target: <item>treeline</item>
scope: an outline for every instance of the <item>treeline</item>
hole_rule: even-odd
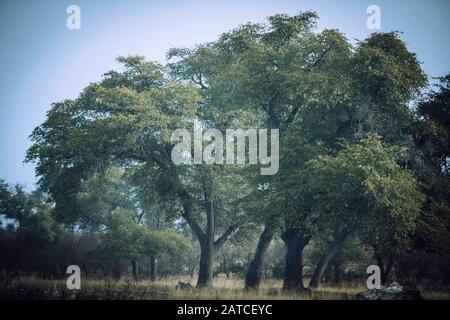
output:
[[[101,210],[111,210],[103,223],[85,220],[84,225],[68,226],[55,220],[52,201],[41,191],[26,192],[20,185],[11,186],[0,180],[0,210],[2,217],[0,232],[0,271],[7,276],[35,275],[47,278],[60,278],[66,276],[67,267],[74,264],[80,266],[84,277],[115,277],[128,276],[130,269],[135,280],[144,277],[155,280],[157,274],[166,276],[186,273],[188,255],[191,249],[191,242],[182,233],[168,227],[155,226],[149,219],[144,223],[140,222],[135,210],[122,207],[112,208],[114,201],[124,202],[114,196],[127,196],[131,194],[113,194],[115,188],[124,183],[117,180],[117,172],[108,171],[108,180],[103,180],[96,177],[88,182],[95,183],[95,190],[89,191],[89,209],[85,208],[85,215],[91,219],[100,219]],[[80,197],[80,205],[84,203],[86,194],[82,193]],[[105,193],[101,195],[102,199],[94,199],[100,190]],[[160,267],[156,269],[158,259]]]
[[[449,109],[450,75],[440,78],[436,88],[430,86],[415,54],[410,52],[397,33],[374,33],[354,46],[337,30],[316,31],[317,14],[306,12],[296,16],[276,15],[261,24],[249,23],[223,34],[215,41],[189,48],[173,48],[167,54],[168,63],[164,66],[135,56],[117,58],[124,70],[107,72],[102,80],[85,88],[78,98],[54,103],[45,122],[33,131],[26,161],[36,162],[40,190],[49,200],[48,215],[73,234],[99,234],[101,246],[109,259],[115,256],[131,261],[136,271],[138,262],[166,254],[182,257],[190,244],[199,247],[197,288],[211,286],[215,268],[229,245],[250,249],[250,254],[239,264],[244,268],[247,288],[258,288],[267,270],[264,264],[275,240],[284,242],[282,278],[284,291],[305,291],[304,275],[310,277],[310,288],[316,287],[334,271],[335,282],[349,271],[342,267],[350,261],[379,265],[384,284],[395,278],[413,287],[429,279],[438,287],[449,283],[450,206],[449,159],[450,150]],[[203,121],[203,129],[251,128],[280,129],[279,172],[272,176],[260,175],[259,165],[227,165],[213,164],[175,165],[171,159],[174,143],[170,138],[175,129],[191,129],[195,119]],[[19,221],[16,231],[21,229],[20,219],[1,209],[7,216]],[[202,149],[214,154],[213,148]],[[211,140],[204,139],[204,148]]]

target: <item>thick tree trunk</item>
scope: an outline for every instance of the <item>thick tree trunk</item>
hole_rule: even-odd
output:
[[[132,265],[132,269],[133,279],[136,281],[140,280],[139,279],[139,272],[138,263],[137,259],[133,259],[131,263]]]
[[[336,232],[333,240],[328,249],[326,253],[321,256],[317,264],[310,281],[309,288],[318,288],[322,280],[325,271],[327,267],[330,262],[335,256],[338,250],[342,244],[347,238],[349,234],[348,230],[344,227],[340,227]]]
[[[207,218],[207,222],[206,231],[204,235],[203,239],[199,239],[200,243],[201,251],[200,263],[198,280],[196,287],[199,288],[212,287],[213,267],[214,245],[214,231],[215,227],[213,207],[213,201],[205,193],[205,206]]]
[[[191,198],[187,192],[183,190],[179,190],[178,193],[180,199],[183,205],[184,214],[183,215],[200,244],[200,251],[201,251],[199,267],[199,273],[196,288],[210,287],[212,283],[212,274],[213,260],[214,244],[213,240],[214,234],[214,221],[213,204],[205,194],[205,203],[207,219],[207,225],[206,232],[204,232],[196,220],[193,216],[193,207]]]
[[[273,229],[270,225],[266,225],[260,237],[256,250],[254,258],[251,262],[248,270],[246,276],[245,289],[259,289],[264,268],[264,262],[266,253],[271,241],[273,237]]]
[[[306,246],[309,242],[310,238],[309,237],[305,237],[292,229],[288,229],[282,234],[282,238],[286,245],[286,249],[285,266],[284,274],[283,291],[293,291],[302,292],[307,291],[303,283],[303,251]]]
[[[205,208],[207,221],[206,230],[203,231],[193,214],[193,208],[192,199],[186,191],[181,189],[177,192],[183,206],[183,215],[199,242],[201,251],[199,267],[199,274],[196,288],[212,287],[213,265],[214,252],[220,249],[233,235],[239,228],[238,224],[232,224],[223,235],[214,242],[215,228],[213,200],[210,195],[205,192]]]
[[[212,286],[213,264],[213,247],[212,243],[206,242],[201,243],[201,253],[198,278],[196,286],[198,288],[204,288]]]
[[[155,256],[151,256],[150,259],[150,279],[151,281],[155,281],[157,276],[157,261]]]

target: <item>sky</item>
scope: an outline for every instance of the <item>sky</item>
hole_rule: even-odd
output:
[[[426,73],[434,78],[450,71],[450,0],[399,0],[395,1],[373,0],[295,0],[268,1],[262,0],[204,0],[192,1],[86,0],[0,0],[0,178],[12,183],[22,183],[29,189],[33,188],[36,181],[33,164],[23,164],[27,148],[32,144],[28,138],[34,128],[44,121],[46,113],[54,102],[76,98],[83,88],[91,82],[99,81],[103,73],[119,67],[115,60],[117,56],[135,54],[143,55],[149,59],[165,63],[165,54],[170,47],[192,47],[196,44],[214,40],[222,33],[247,22],[263,22],[266,17],[278,13],[296,14],[300,11],[313,10],[319,14],[318,29],[328,28],[339,29],[352,41],[362,40],[374,31],[386,32],[396,30],[403,32],[402,38],[410,50],[416,53]],[[369,30],[365,22],[370,15],[366,12],[368,5],[378,5],[381,13],[381,30]],[[69,5],[78,5],[81,13],[81,29],[69,30],[66,25],[69,14],[65,11]]]

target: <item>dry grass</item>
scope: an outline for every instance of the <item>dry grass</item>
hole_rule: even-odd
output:
[[[423,297],[427,300],[450,300],[450,294],[449,292],[437,291],[423,290],[422,293]]]
[[[0,299],[23,299],[62,300],[71,299],[92,300],[169,299],[216,299],[245,300],[249,299],[262,300],[274,299],[289,300],[337,300],[356,299],[356,294],[365,290],[363,283],[346,283],[336,286],[324,286],[310,294],[286,294],[281,291],[282,280],[268,279],[264,281],[260,291],[243,291],[244,281],[240,279],[214,278],[212,289],[174,290],[178,281],[189,282],[194,285],[197,279],[188,277],[173,277],[161,279],[154,282],[146,280],[135,282],[130,279],[115,280],[111,279],[82,279],[81,290],[68,290],[65,283],[65,279],[59,280],[49,280],[33,277],[24,277],[16,279],[4,279],[0,284]],[[426,299],[450,299],[450,294],[436,291],[424,291],[423,294]]]
[[[344,299],[355,299],[357,293],[364,291],[364,287],[353,284],[349,284],[333,287],[324,287],[309,294],[286,294],[282,292],[282,280],[274,279],[268,279],[263,282],[260,291],[243,291],[244,283],[244,279],[237,279],[215,278],[213,282],[213,288],[188,291],[178,290],[172,291],[170,295],[172,299],[220,299],[243,300],[263,300],[267,299],[296,300],[327,299],[339,300]],[[170,288],[174,288],[178,281],[189,282],[195,284],[197,278],[179,277],[159,280],[154,283],[155,286]]]

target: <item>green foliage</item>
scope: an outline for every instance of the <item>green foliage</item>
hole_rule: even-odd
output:
[[[112,167],[107,169],[103,173],[94,175],[81,183],[80,191],[76,196],[76,202],[78,211],[80,216],[77,222],[78,228],[96,230],[105,226],[108,222],[113,211],[119,208],[128,209],[136,213],[138,201],[132,187],[125,177],[122,171],[117,168]]]
[[[40,183],[51,195],[56,202],[56,211],[62,214],[61,220],[68,223],[74,223],[80,214],[77,210],[76,201],[83,180],[87,180],[93,173],[103,171],[112,165],[119,166],[141,165],[150,162],[158,162],[165,156],[170,145],[170,136],[173,129],[187,127],[187,120],[194,117],[199,98],[194,87],[165,79],[162,66],[146,61],[139,57],[118,58],[124,65],[125,71],[121,74],[115,72],[106,74],[100,84],[92,84],[84,90],[78,99],[54,104],[48,115],[47,120],[39,127],[35,129],[31,137],[35,144],[28,150],[27,161],[37,161],[37,173],[41,178]]]
[[[43,272],[44,275],[53,273],[58,274],[62,271],[59,267],[59,262],[62,257],[62,252],[64,245],[61,240],[68,236],[68,232],[64,227],[53,219],[51,205],[47,196],[39,190],[30,193],[25,191],[21,185],[10,186],[2,180],[0,180],[0,219],[3,219],[2,224],[7,223],[6,228],[0,227],[0,256],[5,259],[0,259],[0,269],[30,272]]]
[[[145,228],[134,221],[134,213],[131,211],[123,209],[116,209],[113,213],[109,223],[107,231],[102,236],[102,246],[100,250],[102,252],[106,255],[113,258],[130,260],[138,258],[143,252],[145,237]]]
[[[241,229],[227,247],[214,246],[214,250],[222,255],[221,268],[228,271],[233,264],[227,260],[248,257],[262,223],[276,231],[292,229],[305,239],[313,238],[325,251],[326,242],[340,230],[348,239],[338,251],[341,256],[352,257],[359,245],[372,246],[377,255],[392,255],[416,247],[434,252],[445,252],[449,242],[449,110],[450,76],[443,77],[438,89],[419,102],[417,110],[411,109],[427,82],[415,53],[410,52],[398,33],[373,33],[366,39],[353,46],[339,30],[325,29],[317,32],[317,15],[311,11],[292,16],[280,14],[269,17],[265,23],[247,23],[221,35],[217,40],[190,48],[172,48],[167,55],[169,63],[164,66],[138,56],[118,57],[124,70],[107,72],[99,82],[90,84],[77,98],[53,104],[44,123],[35,129],[31,136],[33,143],[27,153],[27,161],[35,161],[41,192],[27,193],[19,186],[12,187],[0,182],[0,213],[19,224],[1,232],[8,241],[18,233],[32,249],[34,243],[54,244],[66,236],[62,226],[98,237],[99,247],[88,251],[95,256],[100,252],[104,261],[144,260],[151,256],[175,257],[179,261],[185,261],[191,248],[185,237],[193,235],[205,246],[218,238],[219,231],[228,240],[238,224]],[[280,170],[276,176],[263,176],[252,166],[185,165],[175,166],[171,160],[171,133],[178,128],[192,128],[195,118],[203,121],[203,129],[250,128],[280,129]]]
[[[417,218],[420,212],[424,196],[419,190],[411,171],[401,168],[396,162],[396,157],[402,150],[397,148],[389,147],[383,147],[379,137],[375,135],[370,135],[357,144],[347,146],[334,157],[328,156],[319,156],[307,162],[299,181],[299,196],[298,201],[305,202],[311,212],[309,217],[316,222],[314,225],[317,232],[336,229],[338,225],[342,224],[352,232],[358,232],[373,246],[391,246],[397,248],[405,246],[415,227]],[[294,215],[287,218],[293,226],[303,223]]]
[[[450,73],[440,79],[436,90],[431,91],[418,105],[415,129],[415,141],[418,148],[417,155],[413,164],[426,196],[426,203],[420,219],[418,231],[414,240],[417,248],[437,254],[448,254],[448,249],[450,245],[450,175],[449,167],[450,145]]]
[[[100,250],[103,254],[114,259],[124,259],[131,260],[141,258],[145,256],[157,256],[164,253],[176,256],[181,260],[185,258],[190,249],[190,245],[186,238],[172,230],[151,230],[146,226],[137,224],[134,218],[134,212],[129,210],[121,209],[117,209],[113,213],[105,233],[103,233],[101,238],[102,244]]]

